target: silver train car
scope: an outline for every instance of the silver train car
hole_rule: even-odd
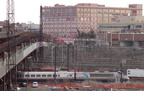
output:
[[[39,81],[37,80],[41,81],[52,80],[56,79],[57,80],[62,80],[60,81],[65,80],[91,80],[95,81],[93,80],[99,81],[112,82],[120,80],[122,78],[123,81],[126,81],[130,79],[125,75],[123,73],[121,77],[121,74],[117,72],[75,72],[59,71],[55,72],[43,71],[28,71],[30,72],[26,71],[28,72],[18,72],[17,75],[17,79],[20,81],[31,80],[31,81],[35,80]]]

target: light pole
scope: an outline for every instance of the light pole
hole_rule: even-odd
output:
[[[121,71],[121,75],[120,82],[122,83],[123,82],[122,75],[122,60],[120,64]]]
[[[27,82],[26,91],[28,91],[28,82],[29,72],[27,70]],[[28,63],[28,70],[29,68],[29,61]]]
[[[32,56],[31,56],[27,58],[28,63],[27,61],[28,65],[28,69],[27,74],[27,82],[26,91],[28,91],[28,83],[29,71],[29,63],[31,62],[29,62],[32,58]]]
[[[63,54],[64,50],[64,46],[63,42],[61,48],[60,46],[61,50],[61,60],[59,64],[59,67],[62,67],[62,65],[64,62],[64,52]]]
[[[74,45],[74,42],[72,41],[69,41],[65,42],[67,46],[67,72],[69,69],[69,51],[70,45]]]
[[[69,69],[69,50],[70,44],[68,44],[67,47],[67,72]]]
[[[54,70],[55,68],[54,73],[54,82],[56,82],[56,60],[57,50],[56,52],[57,46],[54,47],[55,51],[55,60],[54,58],[55,62],[54,61],[55,65],[54,63]]]
[[[55,47],[56,46],[52,46],[51,55],[52,59],[51,57],[51,66],[53,66],[53,50]]]
[[[123,64],[127,62],[126,61],[125,59],[122,59],[120,63],[121,73],[121,75],[120,82],[123,83],[123,76],[122,78],[123,70]]]

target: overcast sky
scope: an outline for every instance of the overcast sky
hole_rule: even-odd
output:
[[[63,4],[67,6],[68,5],[75,5],[79,3],[93,3],[102,4],[106,6],[107,7],[128,7],[128,4],[143,4],[144,7],[144,0],[14,0],[15,4],[15,22],[18,22],[22,23],[23,22],[28,23],[30,21],[34,23],[39,23],[40,18],[39,20],[40,12],[39,14],[41,4],[43,6],[54,6],[56,4]],[[0,0],[0,21],[6,20],[6,1],[8,0]]]

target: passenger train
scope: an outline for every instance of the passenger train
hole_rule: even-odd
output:
[[[17,77],[18,81],[25,81],[27,80],[36,81],[40,80],[38,81],[54,80],[54,79],[62,81],[65,80],[81,80],[79,81],[86,80],[91,80],[110,82],[114,82],[120,80],[120,76],[124,82],[125,81],[128,81],[129,79],[126,75],[122,74],[122,77],[121,74],[118,72],[76,72],[60,71],[55,72],[53,71],[54,72],[44,71],[28,71],[26,72],[19,72],[17,73]]]
[[[127,69],[127,75],[130,79],[135,80],[140,80],[144,79],[144,69]]]

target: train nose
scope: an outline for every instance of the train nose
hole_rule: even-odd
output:
[[[131,78],[127,77],[128,80]]]
[[[127,76],[124,77],[125,80],[129,80],[130,78]]]

